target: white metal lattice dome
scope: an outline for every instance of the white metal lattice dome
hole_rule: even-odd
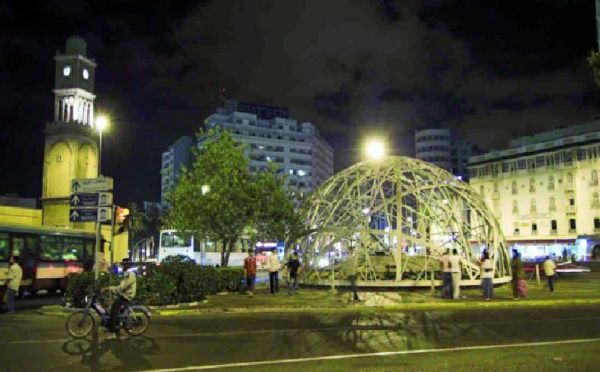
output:
[[[305,283],[329,285],[334,284],[345,284],[344,263],[349,251],[355,250],[357,255],[359,286],[440,286],[440,256],[448,249],[456,249],[461,256],[463,285],[475,285],[480,283],[480,260],[482,252],[486,248],[495,265],[494,283],[510,282],[510,264],[505,240],[497,221],[481,197],[468,185],[441,168],[413,158],[395,156],[379,160],[358,163],[338,173],[328,180],[313,193],[306,204],[307,224],[311,234],[305,237],[301,244],[302,257],[308,271],[304,278]]]

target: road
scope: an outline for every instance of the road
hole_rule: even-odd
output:
[[[423,366],[430,362],[435,366],[469,366],[482,360],[513,359],[520,363],[533,363],[543,358],[563,369],[573,369],[568,357],[577,358],[578,368],[592,368],[593,359],[584,359],[600,349],[600,306],[579,306],[568,308],[518,308],[439,311],[327,313],[227,314],[208,316],[154,317],[146,337],[104,341],[94,339],[75,341],[69,339],[64,329],[64,318],[38,315],[33,310],[14,315],[0,316],[0,371],[146,371],[151,370],[186,371],[206,369],[255,371],[302,370],[398,370],[399,366]],[[514,344],[525,344],[514,348],[505,347]]]
[[[35,295],[31,295],[27,294],[24,299],[18,299],[15,303],[15,307],[17,311],[33,309],[38,309],[44,306],[63,304],[63,294],[59,292],[57,293],[48,293],[45,291],[40,291]]]

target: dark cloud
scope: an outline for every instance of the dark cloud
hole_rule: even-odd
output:
[[[157,199],[160,186],[159,169],[161,152],[182,135],[193,135],[208,114],[221,104],[219,91],[225,87],[225,97],[291,107],[292,116],[304,121],[312,121],[336,148],[336,169],[343,168],[360,159],[361,139],[374,134],[389,138],[395,153],[411,155],[415,128],[444,124],[455,125],[465,137],[485,148],[503,147],[510,137],[526,130],[540,130],[557,125],[574,125],[597,116],[600,97],[584,58],[596,44],[594,2],[581,0],[511,2],[482,0],[327,0],[286,1],[280,0],[183,1],[151,0],[140,6],[139,2],[39,1],[25,9],[6,3],[0,4],[0,15],[7,31],[0,35],[0,83],[4,89],[0,105],[0,119],[5,127],[0,143],[10,154],[20,150],[23,143],[33,143],[31,150],[17,158],[26,171],[0,183],[0,192],[20,192],[39,197],[44,125],[52,116],[53,56],[57,49],[64,49],[65,38],[77,32],[88,41],[88,52],[97,62],[97,109],[111,114],[115,125],[106,136],[104,169],[115,176],[119,199]],[[7,156],[1,165],[8,170],[16,160]],[[46,24],[45,19],[53,19],[50,30]]]

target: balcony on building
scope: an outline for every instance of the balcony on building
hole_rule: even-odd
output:
[[[575,214],[577,211],[577,207],[574,205],[569,205],[565,207],[565,212],[568,214]]]

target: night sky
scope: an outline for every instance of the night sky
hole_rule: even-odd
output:
[[[160,154],[181,135],[194,135],[206,116],[221,104],[218,91],[224,87],[226,98],[289,107],[293,118],[313,122],[334,147],[336,172],[359,160],[360,139],[371,133],[383,134],[394,141],[393,155],[413,155],[414,129],[447,123],[483,149],[504,148],[507,140],[519,134],[548,129],[558,125],[576,125],[600,116],[600,93],[585,59],[597,45],[594,0],[525,0],[518,2],[502,0],[327,0],[83,1],[0,2],[0,125],[1,167],[0,194],[15,193],[23,197],[40,198],[45,124],[53,118],[54,55],[57,50],[64,52],[66,38],[77,33],[88,42],[88,55],[98,63],[96,78],[96,111],[109,113],[113,121],[103,143],[103,174],[115,177],[115,201],[160,200]]]

